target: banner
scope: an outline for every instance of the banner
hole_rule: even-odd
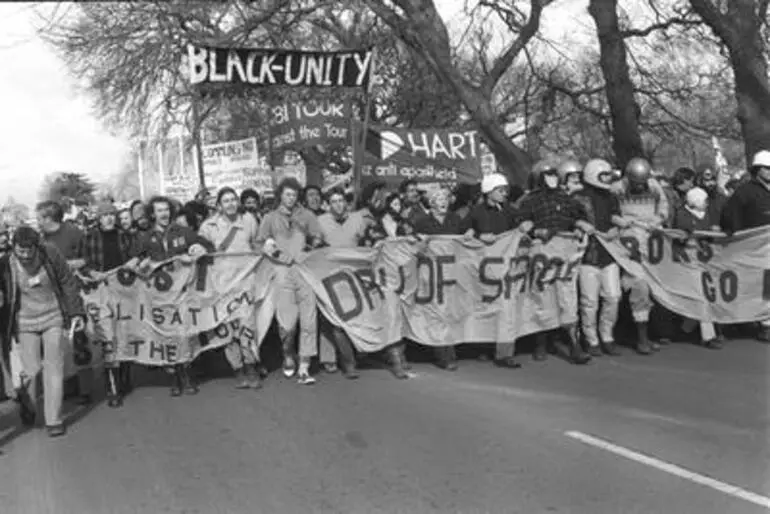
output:
[[[322,144],[350,145],[351,139],[350,134],[351,106],[349,101],[345,100],[311,100],[309,101],[287,102],[272,105],[269,110],[270,135],[271,139],[271,152],[277,154],[288,149],[296,150]]]
[[[366,134],[364,158],[362,169],[362,181],[363,185],[376,180],[386,182],[390,188],[396,187],[404,180],[411,178],[428,189],[442,185],[452,187],[458,183],[478,183],[482,178],[479,137],[476,130],[430,129],[407,129],[384,127],[369,127]]]
[[[203,351],[236,342],[256,349],[269,325],[274,312],[272,300],[274,264],[261,257],[237,255],[204,256],[191,265],[176,259],[159,266],[146,279],[127,269],[120,269],[109,275],[105,281],[83,293],[89,320],[89,338],[104,343],[104,361],[133,361],[151,365],[166,365],[190,361]]]
[[[371,79],[373,51],[371,49],[331,52],[312,52],[293,50],[271,49],[223,48],[188,45],[187,64],[190,83],[194,85],[210,85],[217,84],[238,85],[246,87],[287,86],[368,88]]]
[[[681,231],[663,230],[649,232],[640,228],[625,229],[618,240],[602,243],[625,272],[644,279],[649,285],[656,299],[667,309],[692,319],[730,324],[770,319],[770,227],[762,227],[737,233],[731,237],[717,234],[699,233],[686,237]]]
[[[247,188],[253,188],[261,194],[266,190],[273,190],[275,186],[273,173],[267,167],[263,166],[260,160],[256,138],[247,138],[249,139],[212,144],[202,146],[204,169],[207,185],[217,190],[223,187],[230,187],[239,192]]]
[[[344,329],[361,352],[374,352],[405,338],[430,346],[470,343],[512,342],[523,336],[577,322],[577,279],[585,247],[583,239],[560,234],[545,244],[531,241],[516,230],[499,236],[491,245],[457,236],[432,236],[421,239],[402,238],[385,242],[376,248],[324,248],[302,255],[293,265],[315,293],[318,309],[331,322]],[[255,255],[207,255],[191,265],[177,259],[162,265],[145,278],[123,268],[84,293],[90,320],[89,333],[94,340],[105,343],[105,360],[127,360],[153,365],[165,365],[192,360],[201,352],[236,342],[257,351],[276,311],[274,296],[280,289],[279,263]],[[686,242],[676,238],[677,232],[629,230],[619,239],[603,243],[625,271],[647,279],[656,298],[669,309],[694,320],[735,323],[770,319],[770,226],[722,238],[701,235]]]

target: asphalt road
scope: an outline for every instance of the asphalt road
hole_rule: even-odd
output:
[[[487,363],[464,360],[456,373],[445,372],[426,364],[416,364],[412,380],[396,381],[384,370],[365,370],[359,382],[349,382],[338,376],[322,376],[315,386],[300,386],[273,373],[261,391],[235,391],[229,378],[207,382],[198,397],[170,398],[165,388],[148,386],[137,389],[120,411],[101,404],[86,410],[71,410],[72,423],[67,437],[50,440],[42,430],[17,431],[13,412],[0,417],[0,510],[3,514],[220,513],[552,513],[769,513],[770,498],[770,440],[768,432],[768,362],[770,347],[754,341],[733,341],[721,353],[682,344],[669,347],[656,356],[604,357],[583,368],[555,359],[536,364],[524,356],[522,370],[498,370]]]

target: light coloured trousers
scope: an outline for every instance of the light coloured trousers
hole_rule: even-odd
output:
[[[63,401],[65,344],[63,338],[63,329],[59,327],[54,327],[41,332],[20,332],[18,338],[18,347],[22,368],[22,387],[26,387],[29,396],[33,402],[37,402],[38,394],[37,378],[41,371],[43,380],[44,412],[46,425],[51,426],[61,424],[61,414]]]
[[[284,355],[295,355],[294,346],[294,336],[299,322],[299,345],[298,354],[301,359],[309,359],[316,356],[318,352],[317,337],[318,331],[317,308],[315,294],[309,284],[303,280],[296,268],[283,268],[284,272],[280,274],[277,293],[276,317],[279,325],[279,331],[283,346]]]
[[[245,366],[254,366],[258,361],[251,349],[251,348],[244,346],[238,341],[234,341],[225,346],[225,356],[228,362],[234,371],[237,371],[241,369]]]
[[[579,272],[580,308],[582,331],[587,343],[591,346],[598,346],[600,342],[607,343],[614,342],[613,331],[618,318],[619,305],[622,294],[620,280],[620,270],[618,265],[614,263],[602,268],[590,265],[581,265]]]
[[[648,323],[653,303],[649,286],[644,279],[637,278],[628,274],[623,274],[621,281],[623,290],[630,292],[629,301],[633,318],[636,323]]]

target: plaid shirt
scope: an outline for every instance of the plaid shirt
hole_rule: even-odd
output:
[[[102,272],[106,271],[104,261],[104,240],[102,232],[98,227],[91,230],[81,239],[78,254],[79,258],[85,260],[85,266],[84,271],[94,270]],[[118,241],[121,260],[124,263],[131,259],[135,254],[136,250],[136,238],[131,234],[120,229],[118,232]]]
[[[532,221],[534,225],[534,230],[545,229],[552,235],[558,232],[574,230],[576,220],[587,220],[587,214],[583,204],[560,189],[556,190],[538,189],[526,195],[521,202],[517,218],[521,221]]]

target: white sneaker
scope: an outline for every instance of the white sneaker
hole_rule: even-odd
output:
[[[285,357],[283,364],[283,373],[285,377],[290,378],[294,376],[296,372],[296,363],[292,357]]]

